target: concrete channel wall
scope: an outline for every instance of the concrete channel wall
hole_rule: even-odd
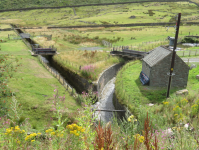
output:
[[[124,64],[125,63],[118,63],[120,64],[115,64],[103,71],[100,75],[97,81],[95,82],[93,82],[93,89],[94,91],[98,91],[98,98],[101,98],[101,93],[105,85],[115,76],[116,76],[116,75],[118,71]]]
[[[115,110],[125,110],[126,112],[118,112],[116,113],[116,117],[122,119],[122,118],[126,118],[127,119],[125,115],[127,113],[129,117],[130,116],[133,114],[128,110],[128,107],[124,105],[121,104],[117,98],[115,93],[114,91],[113,98],[113,104],[115,108]]]

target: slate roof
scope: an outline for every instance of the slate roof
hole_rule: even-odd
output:
[[[144,61],[151,67],[152,67],[167,56],[172,52],[172,51],[164,47],[160,46],[156,48],[152,51],[152,52],[143,58],[143,62]]]

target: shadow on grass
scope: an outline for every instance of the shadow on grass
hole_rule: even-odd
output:
[[[141,94],[145,97],[152,103],[160,103],[165,100],[166,100],[167,91],[167,87],[153,87],[146,85],[142,85],[142,84],[139,78],[138,77],[135,81],[135,82],[137,85],[139,89]],[[170,91],[170,95],[174,93],[179,90],[183,89],[185,88],[171,88]]]

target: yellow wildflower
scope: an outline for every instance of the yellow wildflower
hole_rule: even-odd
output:
[[[37,135],[41,135],[41,133],[37,133]]]
[[[36,140],[31,140],[31,142],[34,142]]]
[[[135,138],[140,136],[141,135],[137,134],[133,136]]]
[[[163,102],[164,105],[168,105],[170,103],[168,102]]]
[[[139,140],[142,144],[144,141],[144,136],[140,136],[139,139]]]
[[[74,134],[78,131],[76,130],[72,131],[74,132]]]
[[[77,136],[79,136],[79,133],[74,134]]]
[[[51,132],[51,135],[55,135],[55,132]]]
[[[81,132],[84,132],[85,130],[86,129],[81,129]]]
[[[19,145],[21,143],[18,139],[17,142]]]

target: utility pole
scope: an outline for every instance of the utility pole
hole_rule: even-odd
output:
[[[175,51],[177,44],[179,30],[181,15],[181,13],[178,14],[178,19],[176,23],[176,31],[174,44],[172,58],[170,70],[170,73],[168,74],[169,76],[169,81],[167,93],[167,99],[169,96],[171,82],[171,79],[172,75],[176,75],[172,73],[174,72],[173,71],[175,59],[176,51]]]

